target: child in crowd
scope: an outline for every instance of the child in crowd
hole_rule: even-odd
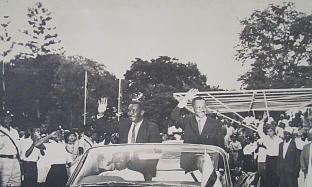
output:
[[[242,146],[240,142],[238,141],[237,140],[237,136],[238,135],[234,134],[231,136],[231,140],[232,140],[229,145],[230,153],[230,168],[234,168],[242,166],[241,165],[241,156]]]

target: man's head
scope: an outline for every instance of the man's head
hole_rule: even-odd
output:
[[[292,133],[293,131],[291,127],[286,127],[283,132],[284,132],[284,138],[286,142],[289,142],[292,137]]]
[[[204,162],[205,160],[204,155],[199,155],[195,158],[197,158],[197,162],[196,162],[198,170],[202,173],[203,171]]]
[[[231,136],[231,140],[234,142],[236,142],[238,137],[237,136],[236,134],[232,134]]]
[[[194,110],[195,116],[199,118],[202,118],[206,116],[207,111],[206,104],[206,100],[205,102],[204,98],[200,97],[197,97],[192,100],[192,106]]]
[[[121,171],[119,170],[123,170],[127,168],[127,165],[130,159],[130,154],[126,152],[118,152],[120,153],[115,153],[113,156],[113,162],[115,166],[115,169]]]
[[[92,135],[94,130],[92,126],[90,125],[86,125],[84,128],[84,135],[90,138],[91,138]]]
[[[3,113],[1,117],[1,123],[3,127],[8,128],[11,126],[13,114],[8,110],[7,111],[3,111]]]
[[[128,113],[127,111],[128,117],[132,122],[137,123],[143,120],[143,116],[145,111],[144,112],[144,107],[143,103],[139,102],[135,102],[131,103],[128,107]]]
[[[94,141],[98,141],[98,136],[97,132],[93,132],[91,136],[91,139]]]
[[[76,131],[70,131],[67,138],[68,142],[75,142],[77,140],[77,136],[75,132]]]
[[[31,138],[36,141],[40,139],[41,137],[41,132],[40,127],[34,127],[30,128],[30,130]]]
[[[275,126],[270,124],[268,124],[267,123],[266,128],[267,135],[271,137],[275,135]]]

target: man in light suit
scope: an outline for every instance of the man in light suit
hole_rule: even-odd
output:
[[[300,162],[301,168],[305,176],[305,180],[306,186],[311,186],[312,184],[312,180],[311,175],[312,177],[312,173],[311,168],[312,170],[311,161],[311,150],[312,142],[311,144],[312,138],[312,131],[310,131],[308,136],[308,140],[311,142],[303,146],[303,150],[302,150],[300,158]]]
[[[128,118],[121,118],[117,123],[113,124],[108,124],[104,117],[104,113],[107,107],[107,98],[102,98],[98,103],[97,127],[101,133],[110,133],[108,134],[119,133],[119,143],[161,143],[162,141],[161,137],[159,132],[158,125],[145,119],[144,118],[144,112],[145,112],[143,104],[139,102],[135,102],[131,103],[128,107]],[[133,164],[133,167],[137,168],[129,168],[131,169],[142,172],[146,180],[152,180],[150,178],[156,174],[156,167],[157,161],[156,163],[152,161],[147,164]]]
[[[184,131],[184,143],[201,144],[212,145],[224,148],[224,137],[222,131],[222,124],[218,121],[207,116],[207,108],[205,100],[201,97],[195,97],[199,90],[195,89],[192,89],[187,92],[185,96],[179,103],[176,107],[171,114],[171,119],[175,121],[177,126],[181,127]],[[185,169],[186,172],[188,172],[196,169],[196,158],[193,154],[185,154],[181,155],[181,167]],[[192,100],[192,106],[194,110],[194,115],[190,115],[183,117],[181,115],[181,109],[186,107],[188,100]],[[186,160],[190,160],[191,158],[191,162]]]
[[[297,149],[295,141],[292,138],[292,128],[287,126],[284,130],[284,141],[279,144],[278,164],[277,165],[277,175],[280,176],[280,186],[287,187],[298,187],[298,180],[300,168],[300,151]]]

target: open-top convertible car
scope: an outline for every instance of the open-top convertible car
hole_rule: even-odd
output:
[[[222,149],[218,147],[206,145],[182,144],[122,144],[120,145],[111,145],[92,148],[87,151],[81,158],[73,173],[67,182],[67,186],[79,186],[83,187],[100,186],[203,186],[220,187],[243,186],[248,186],[255,176],[250,174],[251,178],[246,177],[242,177],[233,185],[229,168],[227,153]]]

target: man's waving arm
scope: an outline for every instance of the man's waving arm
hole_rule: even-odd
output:
[[[187,106],[187,102],[192,99],[195,98],[196,94],[198,93],[198,89],[192,89],[188,91],[182,100],[180,100],[178,105],[177,105],[173,111],[170,116],[170,120],[171,119],[175,121],[177,126],[182,128],[183,129],[184,129],[186,121],[185,121],[186,119],[181,116],[181,109]]]

